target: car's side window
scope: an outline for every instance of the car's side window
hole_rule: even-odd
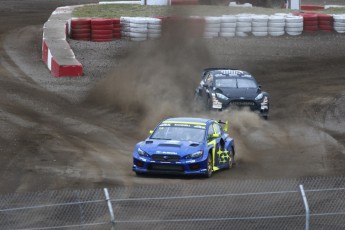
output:
[[[208,74],[207,78],[206,76],[205,84],[209,86],[211,86],[212,85],[213,77],[211,74]]]
[[[215,123],[213,124],[214,130],[214,132],[217,134],[221,135],[221,126],[220,128],[219,124]]]
[[[212,138],[213,134],[214,134],[214,130],[212,125],[210,125],[208,129],[208,139]]]

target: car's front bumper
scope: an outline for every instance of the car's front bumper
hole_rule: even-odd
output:
[[[165,174],[186,175],[203,175],[207,174],[207,159],[196,161],[198,160],[194,160],[182,162],[170,162],[152,161],[148,161],[144,159],[133,158],[133,164],[132,171],[139,173]]]
[[[269,112],[269,107],[268,100],[263,101],[247,100],[231,100],[225,101],[215,98],[213,98],[212,103],[212,109],[219,110],[223,110],[232,108],[248,108],[252,111],[260,112],[259,113],[264,116],[267,116]]]

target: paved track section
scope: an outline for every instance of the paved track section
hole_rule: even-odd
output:
[[[232,66],[248,70],[257,77],[264,89],[271,93],[272,115],[267,123],[247,111],[238,111],[200,115],[230,119],[231,131],[237,142],[238,165],[234,170],[216,173],[211,181],[274,178],[292,178],[327,175],[343,175],[345,171],[344,104],[345,37],[340,34],[317,33],[296,37],[266,38],[241,38],[230,40],[185,40],[175,36],[159,42],[131,43],[122,40],[109,43],[100,43],[69,41],[77,57],[84,67],[85,76],[78,78],[53,78],[41,60],[42,25],[57,6],[87,3],[93,1],[21,1],[0,1],[0,16],[2,23],[0,27],[0,130],[0,163],[1,193],[36,191],[67,188],[84,188],[123,185],[128,186],[141,184],[180,183],[203,182],[199,178],[163,177],[136,177],[131,170],[131,153],[135,143],[147,135],[147,131],[163,118],[169,116],[200,116],[190,108],[190,102],[202,68],[212,66]]]

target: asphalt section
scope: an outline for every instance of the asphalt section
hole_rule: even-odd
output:
[[[42,0],[30,1],[0,1],[0,36],[1,41],[0,52],[0,193],[37,191],[68,188],[87,188],[122,185],[129,186],[142,184],[183,183],[201,182],[205,179],[176,177],[171,176],[137,177],[131,170],[131,153],[135,143],[146,136],[148,130],[163,118],[169,116],[210,116],[215,118],[230,119],[231,133],[236,139],[238,164],[233,170],[216,173],[211,181],[274,178],[294,178],[299,177],[344,175],[345,169],[344,129],[345,95],[344,83],[345,57],[344,35],[335,33],[324,33],[306,34],[300,37],[260,38],[249,37],[230,40],[219,39],[198,41],[182,40],[177,37],[157,42],[135,43],[116,41],[109,43],[100,43],[69,41],[78,59],[84,66],[84,76],[80,78],[53,78],[41,60],[42,26],[52,12],[59,6],[82,4],[95,1],[46,1]],[[197,114],[189,104],[194,89],[199,80],[198,75],[202,68],[212,66],[231,66],[249,70],[271,96],[272,114],[267,122],[247,111],[233,111],[221,113]]]

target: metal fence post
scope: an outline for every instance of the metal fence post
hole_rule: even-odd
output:
[[[106,188],[104,188],[104,192],[106,199],[108,207],[110,213],[112,226],[111,230],[115,230],[115,218],[111,202],[109,195],[108,189]]]
[[[309,226],[310,214],[308,202],[307,200],[303,186],[304,185],[299,185],[300,190],[304,204],[306,213],[306,228],[304,229],[309,230]]]
[[[81,225],[84,225],[85,223],[84,216],[84,212],[81,201],[80,202],[79,196],[77,192],[78,191],[74,191],[74,193],[77,197],[76,201],[77,200],[80,213],[80,219]]]

